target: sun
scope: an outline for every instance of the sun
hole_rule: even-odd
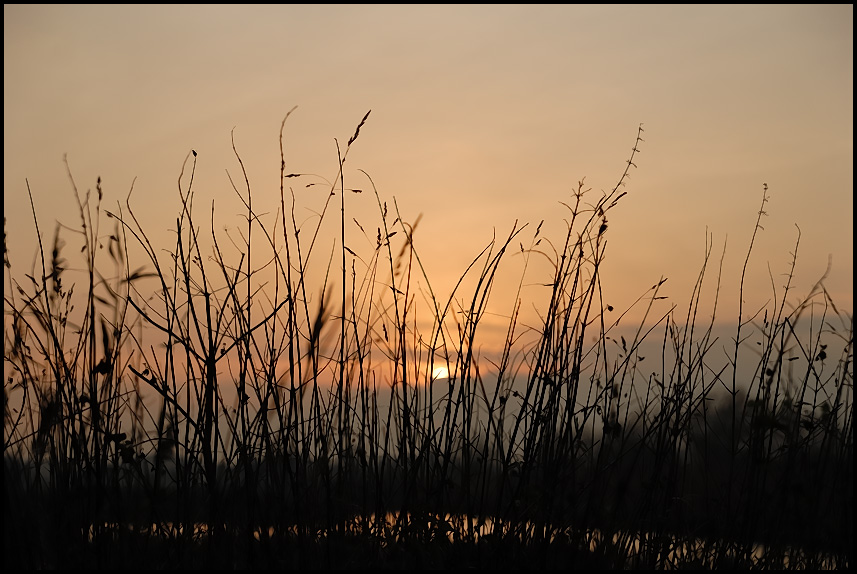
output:
[[[434,368],[432,375],[432,381],[440,379],[449,379],[449,373],[447,368],[442,366]]]

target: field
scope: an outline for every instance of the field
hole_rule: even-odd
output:
[[[614,190],[596,197],[581,183],[564,201],[567,233],[558,239],[541,237],[541,226],[518,225],[487,245],[463,274],[457,292],[439,299],[419,258],[419,234],[377,190],[344,185],[343,164],[369,113],[337,157],[338,173],[317,220],[298,223],[291,183],[302,179],[281,166],[280,208],[276,216],[254,212],[250,178],[245,172],[232,187],[246,209],[236,250],[227,250],[213,218],[199,222],[193,205],[196,152],[189,153],[179,179],[181,210],[172,222],[175,244],[167,252],[156,247],[135,216],[130,196],[118,209],[104,206],[101,186],[79,198],[84,279],[71,282],[59,228],[30,273],[18,274],[4,249],[4,566],[15,568],[462,568],[849,568],[853,551],[853,318],[826,294],[823,279],[796,304],[787,288],[762,308],[729,310],[736,327],[729,341],[714,337],[715,315],[700,312],[703,280],[715,265],[706,253],[689,307],[645,318],[627,339],[616,326],[623,313],[602,301],[600,271],[606,252],[607,214],[621,202],[643,131]],[[518,324],[521,300],[508,312],[505,343],[490,361],[481,355],[481,327],[499,267],[511,251],[549,260],[553,273],[537,330]],[[346,225],[354,229],[345,201],[358,192],[378,199],[376,224],[355,223],[370,241],[368,253],[346,245]],[[323,253],[318,240],[329,229],[339,230],[334,252]],[[651,309],[663,281],[639,297],[638,306]],[[769,198],[764,188],[754,238]],[[309,272],[317,259],[325,273]]]

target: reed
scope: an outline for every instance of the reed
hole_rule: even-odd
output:
[[[160,250],[140,224],[129,197],[114,209],[103,209],[101,184],[82,198],[68,170],[78,206],[85,272],[70,280],[58,226],[51,249],[43,247],[36,207],[32,211],[42,268],[14,276],[4,237],[4,565],[18,568],[213,567],[397,567],[848,568],[853,551],[853,319],[826,294],[823,279],[797,304],[787,302],[800,239],[794,248],[786,289],[752,314],[739,306],[733,342],[715,338],[715,312],[702,321],[703,287],[713,246],[708,239],[689,307],[653,315],[665,278],[637,299],[645,317],[627,340],[612,317],[625,317],[602,300],[601,275],[609,232],[607,216],[622,200],[627,177],[642,142],[642,126],[617,186],[595,199],[582,181],[566,201],[566,233],[554,239],[517,222],[478,253],[448,296],[436,294],[419,257],[417,223],[406,223],[394,200],[389,206],[367,173],[346,185],[345,161],[370,113],[340,149],[332,181],[286,171],[281,123],[279,211],[272,217],[254,209],[252,181],[233,142],[241,177],[229,180],[244,208],[239,239],[216,233],[214,203],[204,231],[193,206],[197,153],[189,153],[178,179],[179,210],[171,249]],[[525,263],[502,349],[491,361],[482,357],[482,324],[500,268],[516,252]],[[532,257],[549,261],[552,272],[539,326],[519,324],[523,282]],[[328,187],[316,219],[300,223],[293,184]],[[350,200],[373,194],[378,218],[370,227],[351,217]],[[332,228],[334,250],[323,254],[321,242]],[[741,378],[748,357],[755,366],[751,379]],[[712,299],[716,311],[721,279],[718,271]],[[438,365],[448,369],[448,379],[432,378]],[[765,185],[757,230],[769,196]]]

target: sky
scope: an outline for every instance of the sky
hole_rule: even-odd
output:
[[[367,223],[368,240],[349,222],[347,242],[372,248],[379,209],[363,169],[392,210],[394,199],[405,222],[420,221],[413,239],[435,293],[444,300],[469,264],[493,238],[507,235],[515,222],[530,225],[521,237],[525,243],[544,219],[540,235],[561,243],[568,213],[564,207],[583,179],[592,202],[618,184],[642,124],[644,130],[622,200],[610,213],[602,285],[609,304],[624,310],[664,276],[663,304],[687,308],[710,235],[712,254],[707,277],[715,275],[724,249],[718,322],[735,322],[741,274],[766,184],[768,200],[749,263],[743,296],[748,309],[760,308],[781,292],[801,230],[790,302],[806,296],[831,264],[824,286],[841,311],[853,311],[853,5],[722,6],[508,5],[73,6],[4,5],[4,202],[6,242],[13,271],[30,272],[37,246],[26,182],[30,186],[44,240],[50,243],[55,221],[78,228],[80,220],[63,156],[82,195],[101,177],[106,209],[124,202],[133,182],[135,211],[157,244],[168,247],[179,206],[177,180],[190,150],[198,152],[194,186],[200,222],[208,219],[212,199],[217,204],[216,228],[225,232],[240,225],[241,205],[228,179],[243,181],[231,138],[246,167],[258,211],[274,214],[279,204],[279,129],[284,116],[297,105],[283,129],[286,172],[319,175],[294,181],[298,220],[310,225],[327,195],[322,186],[302,186],[337,178],[337,141],[343,148],[368,110],[372,110],[347,156],[344,185],[366,191],[346,196],[348,215]],[[491,296],[499,317],[512,310],[523,257],[509,254]],[[524,283],[522,312],[534,325],[550,270],[534,268]],[[337,236],[334,232],[318,249],[329,253]],[[711,283],[702,297],[714,297]]]

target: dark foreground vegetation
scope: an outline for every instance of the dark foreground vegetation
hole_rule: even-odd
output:
[[[290,182],[318,184],[318,178],[281,171],[280,211],[264,217],[253,210],[250,179],[245,172],[232,187],[247,209],[240,240],[231,259],[212,219],[199,226],[193,210],[195,151],[179,177],[180,209],[171,250],[155,246],[134,215],[131,198],[116,208],[103,208],[101,187],[79,199],[85,278],[71,283],[60,236],[41,250],[40,268],[15,277],[4,242],[4,566],[19,568],[664,568],[849,568],[853,553],[853,318],[829,298],[822,279],[804,299],[788,302],[790,280],[763,309],[738,308],[732,341],[714,338],[715,314],[700,309],[712,245],[708,245],[689,307],[646,318],[629,338],[618,334],[615,310],[601,299],[600,269],[605,257],[608,212],[616,206],[641,140],[641,128],[626,169],[613,191],[593,198],[581,183],[565,202],[567,233],[558,240],[540,237],[541,227],[518,226],[486,246],[461,278],[473,290],[438,299],[424,273],[412,225],[382,199],[368,175],[360,174],[363,197],[375,194],[378,224],[365,226],[349,215],[347,200],[360,190],[346,186],[342,166],[367,117],[339,155],[339,170],[315,220],[299,224]],[[550,259],[553,273],[536,334],[518,323],[519,302],[509,313],[505,347],[488,361],[480,357],[480,328],[499,267],[511,252]],[[338,241],[331,257],[316,242],[332,220]],[[636,303],[652,310],[663,280]],[[310,263],[319,258],[325,273],[313,275]],[[743,270],[751,260],[758,219]],[[658,356],[641,350],[653,341]],[[721,277],[710,295],[716,305]],[[450,377],[432,375],[442,365]]]

